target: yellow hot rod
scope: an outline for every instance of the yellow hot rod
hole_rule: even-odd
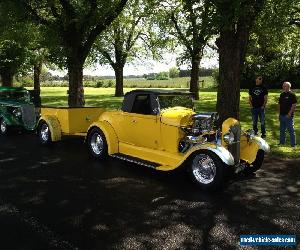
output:
[[[224,180],[226,170],[232,168],[237,172],[244,170],[255,172],[262,166],[265,152],[269,152],[269,145],[261,138],[254,135],[253,131],[241,131],[240,122],[232,118],[225,120],[220,128],[216,126],[218,118],[217,113],[194,113],[191,93],[165,90],[134,90],[125,95],[121,110],[109,111],[99,108],[42,108],[38,129],[40,140],[44,144],[60,140],[62,135],[72,134],[85,136],[88,149],[93,157],[100,159],[110,156],[162,171],[170,171],[182,167],[186,168],[194,181],[200,186],[206,189],[213,189],[221,186]]]

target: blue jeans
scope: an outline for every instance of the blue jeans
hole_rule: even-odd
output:
[[[281,115],[279,116],[280,126],[280,144],[285,144],[285,137],[286,129],[287,129],[290,135],[290,142],[292,147],[294,147],[296,144],[296,137],[294,127],[294,122],[292,117],[288,117],[285,115]]]
[[[265,109],[260,107],[258,108],[252,108],[251,113],[252,111],[252,115],[253,129],[256,135],[258,131],[257,122],[258,124],[258,118],[260,119],[261,127],[261,132],[264,137],[266,135],[265,120]]]

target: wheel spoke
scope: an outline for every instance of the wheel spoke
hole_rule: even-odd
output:
[[[102,138],[100,134],[96,132],[92,135],[90,142],[90,145],[92,150],[96,155],[100,155],[102,152],[104,147],[104,143]]]
[[[208,184],[214,181],[214,179],[216,175],[216,166],[214,160],[208,155],[204,154],[200,154],[198,155],[197,155],[193,163],[192,168],[193,174],[197,181],[203,184]]]

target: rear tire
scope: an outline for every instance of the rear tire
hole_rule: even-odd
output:
[[[190,162],[189,166],[190,168],[190,175],[192,179],[197,185],[206,190],[214,190],[218,189],[223,185],[225,178],[225,167],[221,160],[215,154],[208,151],[203,151],[195,155]]]
[[[4,119],[2,118],[0,118],[0,134],[3,135],[7,135],[8,133],[8,126]]]
[[[100,159],[105,159],[108,155],[108,148],[106,139],[104,134],[103,131],[96,127],[94,128],[92,128],[88,134],[87,140],[88,148],[89,151],[93,158]]]
[[[263,163],[264,159],[265,152],[263,150],[259,149],[257,153],[257,155],[255,161],[250,165],[253,165],[246,169],[248,170],[248,171],[253,173],[260,169]]]
[[[41,144],[45,145],[49,145],[52,141],[51,136],[51,132],[49,126],[45,121],[41,121],[38,128],[38,133],[39,139],[41,143]]]

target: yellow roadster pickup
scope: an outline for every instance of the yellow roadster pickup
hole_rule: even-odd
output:
[[[100,108],[64,108],[42,108],[40,121],[38,127],[38,133],[42,144],[60,140],[62,135],[73,134],[86,136],[86,141],[90,153],[94,158],[102,159],[109,155],[121,159],[162,171],[170,171],[181,167],[186,168],[194,181],[200,186],[206,189],[214,189],[221,186],[224,180],[226,170],[233,168],[236,172],[245,170],[255,172],[262,166],[265,152],[269,152],[269,145],[262,138],[255,136],[253,130],[241,131],[240,122],[232,118],[226,119],[220,127],[216,126],[218,118],[217,113],[194,113],[191,93],[174,91],[152,90],[135,90],[125,94],[122,109],[117,111],[106,111]]]

